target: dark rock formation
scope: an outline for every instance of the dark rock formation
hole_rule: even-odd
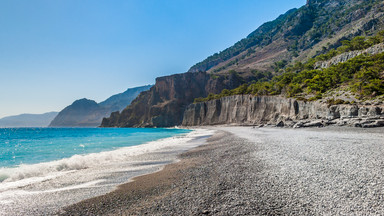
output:
[[[194,101],[195,98],[201,97],[205,97],[210,93],[219,93],[224,89],[230,89],[235,88],[245,82],[242,78],[234,74],[226,76],[221,76],[212,78],[210,75],[204,72],[199,72],[195,73],[188,73],[178,74],[157,78],[155,86],[148,91],[142,93],[132,102],[133,103],[120,113],[116,112],[111,114],[110,118],[104,118],[101,125],[103,127],[166,127],[180,125],[182,121],[184,111],[187,106]]]
[[[47,127],[52,120],[57,116],[58,112],[48,112],[50,113],[38,114],[23,114],[14,116],[10,116],[6,117],[0,119],[0,127]]]
[[[228,124],[243,125],[269,125],[299,127],[318,127],[332,124],[365,127],[384,126],[384,105],[337,105],[329,106],[328,104],[317,102],[306,102],[288,98],[273,96],[262,96],[238,95],[223,98],[202,103],[192,104],[185,110],[182,126],[189,126],[212,125]]]
[[[71,105],[62,110],[50,124],[49,126],[54,127],[96,127],[100,125],[103,118],[109,116],[113,112],[122,110],[130,104],[132,100],[138,96],[140,92],[148,90],[153,85],[148,85],[140,87],[131,88],[122,93],[118,94],[112,96],[106,100],[98,104],[95,101],[86,99],[77,100]]]

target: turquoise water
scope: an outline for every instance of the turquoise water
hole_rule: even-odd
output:
[[[0,129],[0,215],[54,215],[64,207],[87,199],[105,194],[115,190],[117,186],[128,182],[134,177],[158,171],[166,165],[177,161],[180,154],[205,143],[206,138],[212,135],[214,131],[202,129],[187,130],[171,129],[93,128],[39,128],[25,129]]]
[[[34,164],[68,158],[74,155],[83,155],[87,154],[113,150],[123,147],[133,146],[160,139],[188,133],[191,130],[180,129],[144,128],[51,128],[0,128],[0,167],[16,167],[23,164]]]

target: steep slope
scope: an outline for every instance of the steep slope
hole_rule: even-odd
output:
[[[264,24],[245,38],[241,40],[231,47],[213,55],[191,67],[190,72],[203,71],[207,71],[210,73],[226,73],[231,70],[235,70],[239,72],[250,72],[255,70],[264,71],[278,70],[281,65],[283,66],[296,61],[303,61],[332,49],[341,45],[341,41],[359,35],[366,34],[370,35],[375,33],[384,26],[384,3],[379,0],[308,0],[306,5],[298,9],[293,9],[289,11],[275,20]],[[283,63],[278,66],[277,62]]]
[[[360,103],[365,101],[380,102],[384,99],[384,31],[380,31],[378,34],[368,37],[359,36],[352,39],[343,41],[343,45],[337,49],[311,59],[307,62],[302,63],[298,62],[294,65],[288,66],[282,69],[282,74],[274,76],[271,80],[259,80],[258,82],[245,84],[235,89],[227,90],[219,94],[211,95],[206,98],[197,98],[194,102],[202,102],[220,98],[232,95],[246,94],[250,94],[262,96],[267,95],[278,95],[288,97],[300,98],[302,100],[321,100],[342,103]]]
[[[248,125],[275,125],[281,127],[285,126],[294,127],[319,127],[329,125],[346,125],[358,127],[379,127],[384,126],[384,104],[345,104],[331,105],[317,101],[310,102],[297,100],[293,98],[288,98],[276,96],[235,95],[205,102],[193,104],[189,105],[184,113],[183,126],[216,125],[225,124]]]
[[[232,74],[228,76],[224,76],[212,77],[208,74],[203,72],[198,72],[196,73],[186,73],[157,78],[155,86],[150,89],[149,91],[143,92],[133,101],[131,105],[124,109],[121,113],[117,112],[112,113],[109,118],[104,118],[101,125],[103,127],[167,127],[181,124],[185,107],[193,102],[194,98],[206,96],[211,93],[218,93],[227,88],[235,88],[246,81],[236,74]]]
[[[275,20],[264,24],[233,46],[213,55],[191,67],[188,73],[169,76],[157,79],[156,84],[150,91],[142,94],[126,109],[121,112],[112,113],[111,117],[103,120],[102,127],[154,127],[173,126],[181,123],[186,106],[193,101],[193,98],[207,97],[208,100],[215,99],[216,95],[209,95],[220,93],[220,97],[225,96],[229,93],[240,94],[244,91],[249,91],[246,86],[241,86],[232,92],[230,90],[246,82],[258,88],[250,91],[265,92],[272,95],[284,93],[285,83],[289,83],[289,75],[296,73],[294,69],[297,62],[301,67],[311,59],[343,45],[343,41],[359,35],[373,35],[384,28],[384,2],[380,0],[308,0],[306,5],[298,9],[293,9],[280,16]],[[303,90],[305,86],[290,86],[288,94],[295,94]],[[279,85],[271,86],[260,85],[261,81],[271,80]],[[234,75],[238,82],[231,84],[231,79],[223,81]],[[293,70],[284,75],[288,66]],[[276,75],[282,80],[275,80]]]
[[[111,96],[106,100],[102,102],[99,103],[100,106],[107,108],[112,111],[121,111],[129,105],[139,94],[141,92],[149,90],[153,85],[145,85],[147,86],[143,86],[134,88],[130,88],[125,91],[125,92]]]
[[[51,127],[91,127],[96,126],[100,123],[100,119],[104,116],[108,115],[108,110],[98,105],[94,100],[84,99],[77,100],[69,106],[63,109],[49,125]]]
[[[139,87],[127,89],[125,92],[111,96],[106,100],[98,104],[95,101],[86,99],[77,100],[72,104],[61,111],[54,120],[50,123],[49,127],[94,127],[99,126],[103,118],[110,115],[113,111],[121,111],[130,104],[132,100],[138,96],[140,92],[148,90],[153,85],[148,85]]]
[[[188,126],[223,124],[256,125],[264,124],[280,126],[308,127],[313,126],[324,126],[332,124],[360,127],[384,127],[384,31],[380,31],[378,34],[368,37],[359,36],[343,42],[343,46],[326,54],[317,56],[306,63],[298,63],[293,66],[285,67],[282,75],[276,76],[270,81],[245,84],[237,88],[204,98],[195,99],[195,104],[189,105],[184,114],[183,125]]]
[[[10,116],[6,117],[0,119],[0,127],[47,127],[52,120],[57,116],[58,112],[47,112],[49,113],[39,114],[23,114],[14,116]]]

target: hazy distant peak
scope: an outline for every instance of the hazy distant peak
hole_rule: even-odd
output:
[[[102,102],[98,103],[96,101],[85,98],[80,99],[73,102],[73,103],[62,110],[51,123],[50,126],[55,127],[95,127],[100,125],[103,118],[109,116],[113,112],[122,110],[130,104],[133,99],[135,99],[140,92],[150,89],[153,85],[147,85],[139,87],[132,88],[128,88],[125,92],[114,95]]]
[[[23,114],[12,116],[8,116],[0,119],[0,127],[47,127],[52,120],[57,116],[58,112],[47,112],[49,113],[37,114]]]

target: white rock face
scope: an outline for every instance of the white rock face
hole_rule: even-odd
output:
[[[366,49],[367,50],[359,50],[347,52],[336,56],[327,61],[323,61],[317,62],[316,61],[315,68],[319,69],[320,68],[327,68],[333,65],[334,65],[345,62],[353,58],[363,54],[368,54],[373,55],[378,54],[384,52],[384,43],[380,43],[380,44],[375,45]]]
[[[358,126],[364,127],[365,123],[370,124],[377,121],[377,126],[383,126],[379,120],[384,117],[384,105],[345,105],[347,104],[329,106],[328,104],[317,102],[309,102],[299,101],[295,99],[275,96],[236,95],[206,102],[189,105],[185,111],[182,125],[187,126],[214,125],[228,124],[241,125],[270,125],[304,127],[308,127],[323,126],[332,124]]]

